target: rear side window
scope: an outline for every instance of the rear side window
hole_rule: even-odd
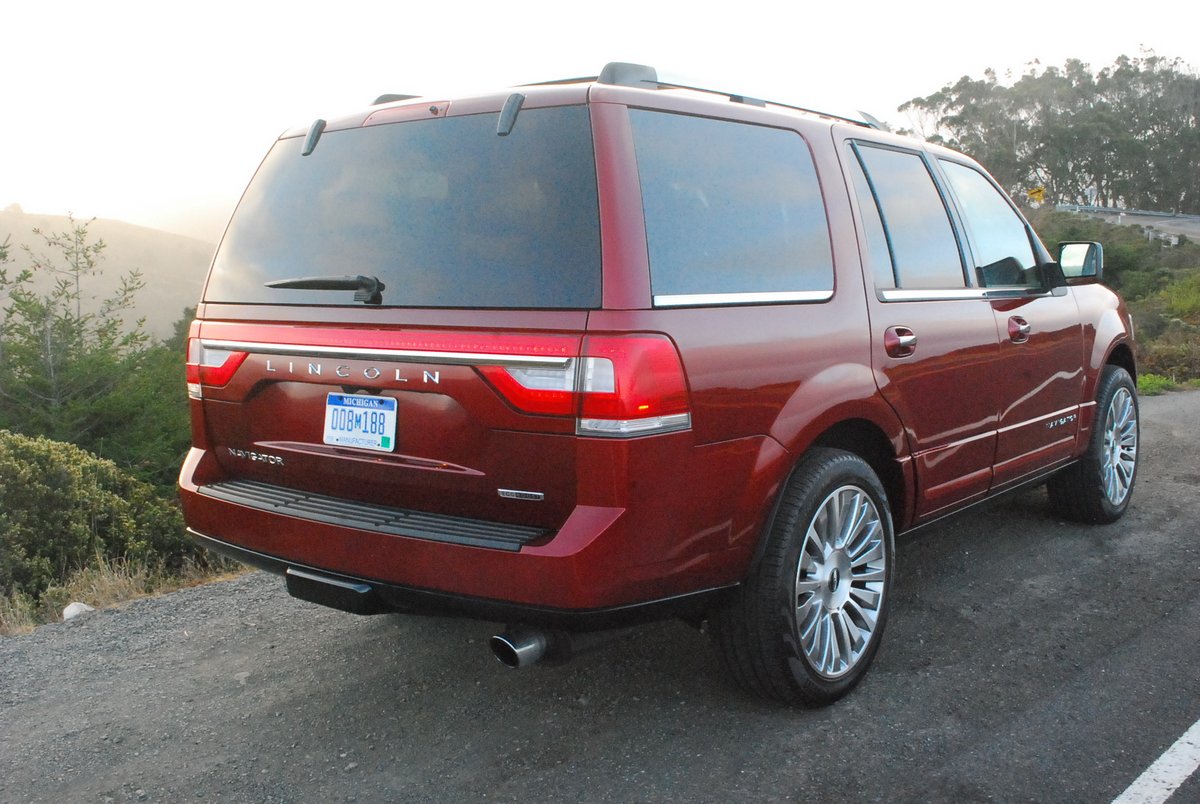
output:
[[[812,157],[806,142],[795,132],[740,123],[643,110],[630,110],[642,191],[654,301],[661,305],[828,299],[833,290],[833,267],[827,219]]]
[[[876,202],[885,230],[897,287],[907,289],[962,288],[966,285],[958,245],[945,205],[923,158],[915,153],[859,144],[854,146],[866,173],[873,199],[859,198],[860,206]]]
[[[854,188],[859,204],[866,242],[866,252],[863,257],[869,266],[877,287],[887,289],[896,287],[896,280],[887,237],[873,193],[858,159],[852,156],[850,163],[850,170]]]
[[[327,305],[353,305],[353,291],[266,288],[264,282],[307,277],[372,276],[384,282],[383,306],[592,308],[599,306],[601,281],[598,208],[593,144],[587,108],[579,106],[524,110],[508,137],[496,136],[496,114],[424,120],[326,132],[310,155],[302,157],[303,138],[280,140],[270,152],[241,201],[215,259],[204,298],[210,302]]]

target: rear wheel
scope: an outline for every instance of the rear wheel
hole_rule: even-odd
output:
[[[1097,391],[1096,418],[1087,450],[1078,462],[1051,478],[1047,485],[1051,505],[1060,515],[1073,520],[1088,523],[1108,523],[1118,520],[1128,507],[1136,475],[1139,452],[1138,403],[1136,386],[1128,373],[1119,366],[1109,365],[1104,368]]]
[[[893,529],[885,492],[870,465],[852,453],[824,448],[813,450],[798,467],[789,482],[768,535],[765,551],[748,579],[710,620],[721,659],[737,683],[764,697],[809,705],[827,704],[847,693],[861,679],[877,650],[885,623],[894,556]]]

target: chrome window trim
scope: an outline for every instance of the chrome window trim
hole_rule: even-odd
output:
[[[1040,286],[1001,286],[984,288],[985,297],[990,299],[1023,298],[1039,297],[1053,295],[1054,289]]]
[[[977,288],[947,289],[876,289],[877,298],[884,302],[911,301],[961,300],[1031,298],[1054,295],[1054,290],[1040,287]]]
[[[835,291],[831,290],[809,291],[747,292],[726,293],[692,294],[654,295],[653,302],[655,307],[704,306],[711,305],[767,304],[794,302],[824,302],[832,298]]]
[[[451,365],[492,365],[566,368],[573,357],[548,357],[514,354],[474,353],[332,347],[310,345],[210,340],[202,340],[203,347],[261,354],[282,355],[301,357],[354,359],[401,363],[435,363]]]
[[[987,298],[987,291],[980,288],[955,288],[953,289],[877,289],[877,295],[882,302],[902,301],[970,300],[979,300]]]

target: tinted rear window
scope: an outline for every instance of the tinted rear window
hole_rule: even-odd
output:
[[[796,133],[774,128],[652,111],[630,110],[641,183],[653,290],[657,303],[675,303],[688,297],[729,294],[800,293],[833,290],[833,267],[828,226],[818,179],[807,143]]]
[[[879,206],[879,211],[886,231],[898,287],[910,289],[949,288],[965,287],[965,280],[957,242],[945,205],[923,158],[918,153],[861,145],[857,149]]]
[[[353,292],[266,288],[264,282],[312,276],[367,275],[384,282],[384,306],[589,308],[599,306],[601,274],[595,167],[588,111],[582,106],[524,110],[508,137],[496,136],[497,114],[478,115],[382,125],[325,133],[310,156],[300,156],[304,138],[283,139],[273,147],[242,199],[216,257],[204,298],[211,302],[290,304],[353,304]]]

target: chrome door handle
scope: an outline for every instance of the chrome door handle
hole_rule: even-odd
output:
[[[1008,333],[1011,341],[1015,343],[1021,343],[1028,340],[1032,329],[1030,324],[1024,319],[1018,316],[1011,316],[1008,321]]]
[[[902,326],[893,326],[884,331],[884,345],[886,353],[890,356],[896,358],[902,358],[910,356],[915,352],[918,341],[916,334],[909,328]]]

